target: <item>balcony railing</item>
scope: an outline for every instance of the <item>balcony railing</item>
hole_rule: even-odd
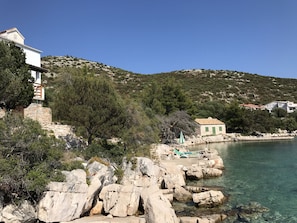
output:
[[[34,95],[33,99],[38,100],[44,100],[44,94],[45,96],[44,91],[44,87],[42,85],[38,84],[33,83],[35,84],[33,85],[34,89]]]

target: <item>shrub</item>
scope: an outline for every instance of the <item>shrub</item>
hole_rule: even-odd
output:
[[[41,197],[42,193],[47,185],[50,181],[62,181],[64,178],[60,171],[62,167],[61,161],[59,161],[63,153],[64,143],[56,138],[47,136],[45,131],[41,129],[40,125],[36,122],[32,120],[8,115],[2,120],[0,120],[0,174],[0,192],[5,193],[4,200],[8,203],[19,200],[26,199],[33,201],[38,201]]]

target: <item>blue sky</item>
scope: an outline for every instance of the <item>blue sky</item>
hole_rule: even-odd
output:
[[[0,30],[16,27],[25,37],[25,44],[44,51],[42,56],[52,55],[57,56],[68,55],[103,63],[137,73],[148,74],[187,69],[219,69],[234,70],[276,77],[297,78],[297,0],[165,0],[52,0],[48,1],[34,0],[1,0]]]

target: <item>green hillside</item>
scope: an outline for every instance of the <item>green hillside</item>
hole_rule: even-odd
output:
[[[50,87],[52,82],[56,76],[61,74],[64,67],[86,67],[98,75],[107,75],[112,79],[116,87],[120,93],[133,97],[137,97],[145,87],[154,81],[161,83],[165,81],[169,78],[173,78],[182,85],[184,89],[190,96],[194,102],[219,101],[231,102],[235,100],[241,103],[265,104],[275,100],[285,100],[297,102],[297,79],[280,78],[264,76],[237,71],[221,70],[210,70],[198,69],[174,71],[148,75],[139,74],[124,70],[97,62],[94,62],[69,56],[63,56],[59,57],[53,56],[42,57],[42,66],[48,70],[44,78],[47,82],[47,86]]]

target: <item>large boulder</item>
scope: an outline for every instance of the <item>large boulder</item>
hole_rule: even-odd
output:
[[[203,178],[207,178],[216,177],[222,176],[222,172],[223,174],[222,170],[214,168],[202,168]]]
[[[222,170],[215,168],[199,166],[198,164],[192,164],[194,165],[184,168],[186,173],[186,177],[189,179],[194,179],[198,180],[204,178],[208,178],[221,176],[223,172],[222,171]]]
[[[180,186],[176,186],[178,187],[175,187],[173,196],[174,196],[175,199],[180,202],[186,202],[192,200],[192,193],[188,191],[184,188]]]
[[[193,202],[197,204],[200,207],[213,207],[217,206],[221,204],[225,201],[225,197],[221,191],[217,191],[212,190],[208,191],[199,193],[195,193],[191,196],[193,196]]]
[[[95,197],[98,195],[102,188],[104,186],[115,183],[116,179],[114,175],[114,169],[111,167],[96,161],[89,163],[86,168],[88,173],[88,177],[89,185],[87,193],[87,198],[83,211],[84,213],[90,210],[91,209],[94,202]]]
[[[123,217],[134,215],[138,210],[139,206],[140,194],[140,188],[137,187],[133,185],[127,185],[125,186],[117,184],[110,184],[110,185],[103,187],[99,195],[99,198],[104,201],[103,202],[104,212],[107,213],[111,214],[112,216]]]
[[[63,171],[66,177],[66,182],[52,182],[48,185],[47,190],[38,205],[38,220],[45,222],[53,222],[70,221],[80,217],[83,211],[83,208],[86,202],[87,194],[88,190],[88,186],[86,182],[86,174],[84,170],[78,169],[79,170],[67,171]]]
[[[148,187],[152,185],[159,184],[160,184],[161,174],[161,170],[159,166],[154,163],[151,159],[143,157],[136,157],[138,158],[133,158],[133,160],[129,162],[124,165],[124,175],[121,182],[123,185],[127,185],[131,184],[136,186],[139,187]]]
[[[185,168],[186,176],[189,179],[193,179],[198,180],[203,178],[203,176],[202,167],[197,164],[193,164],[192,166]]]
[[[162,173],[163,171],[162,177],[163,179],[162,184],[162,188],[172,189],[176,187],[182,187],[186,185],[185,180],[185,172],[183,171],[181,166],[171,165],[163,163],[161,167],[162,167]]]
[[[158,222],[167,223],[179,223],[179,220],[176,215],[171,205],[171,204],[166,197],[162,194],[161,190],[159,190],[157,186],[151,186],[151,187],[143,189],[142,194],[141,192],[142,203],[145,211],[145,215],[146,223],[154,223]]]
[[[11,204],[6,206],[1,210],[0,217],[0,222],[11,223],[31,223],[36,222],[37,215],[36,212],[35,208],[27,201],[23,201],[19,206]]]

